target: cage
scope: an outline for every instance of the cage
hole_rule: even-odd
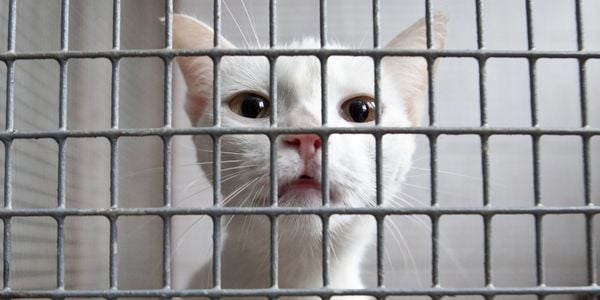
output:
[[[149,299],[245,297],[275,298],[298,296],[328,298],[343,295],[365,295],[380,299],[599,299],[600,197],[600,97],[600,26],[598,1],[467,0],[350,0],[289,1],[285,0],[0,0],[0,76],[2,140],[2,231],[3,298],[84,299],[144,298]],[[394,56],[424,57],[433,72],[429,72],[425,120],[417,127],[371,126],[353,130],[325,125],[308,131],[322,135],[369,134],[381,144],[383,135],[416,134],[417,150],[396,207],[351,208],[221,207],[220,176],[228,176],[216,163],[214,190],[197,164],[192,137],[207,134],[217,137],[238,134],[276,136],[307,131],[301,128],[200,128],[191,125],[184,111],[185,83],[175,62],[178,57],[208,55],[217,60],[234,56],[261,56],[273,62],[279,58],[302,55],[317,58],[325,73],[327,60],[337,56],[366,57],[375,61]],[[266,235],[271,239],[268,266],[273,285],[254,289],[219,287],[224,216],[256,214],[270,221],[297,215],[316,214],[322,216],[323,243],[329,243],[328,220],[347,214],[369,217],[376,234],[360,269],[366,288],[331,288],[327,267],[336,254],[323,250],[322,287],[289,288],[277,286],[277,224]],[[196,16],[241,49],[173,49],[173,12]],[[445,49],[393,50],[382,48],[393,36],[420,18],[425,18],[429,34],[436,11],[448,16],[448,35]],[[214,287],[199,288],[187,283],[209,259],[214,259]],[[304,36],[313,36],[321,45],[315,49],[280,48]],[[220,137],[208,147],[221,152]],[[214,80],[217,93],[222,88],[218,75]],[[330,46],[339,42],[349,48],[339,49]],[[376,158],[378,171],[383,168],[380,158]]]

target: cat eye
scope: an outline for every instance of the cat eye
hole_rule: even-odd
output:
[[[373,98],[366,96],[360,96],[349,99],[342,104],[341,109],[342,116],[348,121],[353,122],[361,123],[373,121],[375,118],[375,103]]]
[[[264,118],[269,116],[269,101],[264,97],[256,94],[250,93],[240,93],[232,98],[229,103],[230,109],[235,113],[241,116],[248,118]]]

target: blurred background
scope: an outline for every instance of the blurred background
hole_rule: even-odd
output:
[[[431,251],[430,220],[419,216],[393,216],[386,219],[385,283],[387,287],[424,288],[431,286]],[[19,217],[12,220],[13,263],[11,267],[12,289],[51,289],[56,287],[56,221],[48,217]],[[120,111],[118,118],[120,128],[163,127],[165,65],[160,58],[121,58],[118,66]],[[482,207],[481,141],[477,135],[440,136],[438,144],[438,202],[443,207]],[[440,224],[440,282],[445,287],[484,287],[483,219],[478,216],[442,216]],[[162,220],[157,217],[119,217],[119,289],[161,288],[162,270]],[[18,60],[15,64],[15,131],[53,130],[58,128],[59,64],[52,60]],[[528,136],[504,135],[490,137],[490,199],[493,207],[529,207],[534,204],[532,139]],[[70,217],[66,219],[66,288],[71,289],[108,289],[109,221],[99,217]],[[13,207],[18,208],[48,208],[57,206],[58,147],[54,139],[18,140],[13,143]],[[495,287],[524,287],[536,285],[534,217],[530,216],[494,216],[492,223],[492,274]],[[162,205],[163,142],[157,137],[119,138],[119,207],[156,207]],[[108,129],[111,124],[111,61],[104,59],[71,59],[68,66],[68,129]],[[540,192],[544,206],[584,206],[582,139],[575,136],[543,136],[540,141]],[[110,142],[103,138],[67,139],[67,208],[109,208]],[[558,215],[545,217],[543,237],[547,286],[582,286],[588,284],[584,215]],[[471,58],[441,58],[435,76],[435,117],[438,126],[480,126],[478,61]],[[579,62],[574,59],[540,59],[537,64],[537,88],[539,125],[544,128],[581,128]],[[489,126],[531,127],[529,61],[516,58],[491,58],[486,65]],[[18,0],[17,5],[16,52],[60,51],[61,0]],[[69,50],[109,50],[113,48],[113,0],[71,0],[69,12]],[[190,275],[206,262],[212,251],[210,219],[193,216],[174,217],[173,287],[184,288]],[[528,50],[525,0],[483,0],[484,47],[491,50]],[[577,50],[575,0],[533,1],[534,44],[537,50]],[[164,48],[164,28],[157,19],[164,16],[165,1],[121,0],[121,49]],[[222,2],[223,35],[239,47],[268,45],[268,0],[227,0]],[[372,2],[365,0],[329,0],[328,5],[328,39],[353,48],[372,48]],[[211,205],[213,192],[196,164],[190,136],[179,136],[174,140],[174,205],[188,207]],[[319,1],[277,0],[277,38],[279,45],[308,36],[319,37]],[[475,0],[433,0],[433,10],[445,12],[449,19],[448,49],[477,49]],[[381,45],[425,15],[425,3],[421,0],[381,0]],[[428,140],[420,136],[414,167],[400,197],[409,205],[426,206],[430,204],[430,158]],[[586,63],[589,127],[600,128],[600,59],[589,59]],[[581,1],[585,50],[600,51],[600,0]],[[196,17],[210,25],[213,21],[213,0],[174,0],[175,10]],[[591,199],[596,205],[600,204],[600,137],[591,138]],[[175,68],[173,126],[186,127],[190,125],[182,109],[185,87],[179,73]],[[9,0],[0,0],[0,51],[7,49]],[[7,65],[0,63],[0,127],[5,125]],[[375,286],[375,254],[366,259],[364,279],[371,286]],[[499,297],[495,299],[538,299],[534,296]],[[600,217],[594,217],[595,232],[600,232]],[[568,295],[547,297],[547,299],[573,299]],[[4,160],[4,146],[0,144],[0,162]],[[477,299],[483,297],[457,297],[461,299]]]

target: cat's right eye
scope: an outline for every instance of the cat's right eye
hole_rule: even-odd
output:
[[[241,93],[236,95],[230,100],[229,105],[230,109],[235,113],[241,116],[248,118],[264,118],[269,116],[269,108],[270,104],[268,100],[264,97],[253,93]]]

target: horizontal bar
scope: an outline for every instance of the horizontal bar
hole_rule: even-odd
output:
[[[267,215],[271,216],[288,215],[302,215],[309,214],[327,216],[338,214],[384,216],[391,215],[427,215],[431,216],[454,215],[480,215],[484,216],[503,215],[553,215],[576,214],[595,215],[600,214],[600,206],[587,206],[526,207],[518,208],[468,207],[450,207],[446,208],[438,207],[342,207],[333,206],[323,207],[229,207],[215,206],[203,208],[168,207],[148,208],[122,208],[90,209],[66,208],[28,209],[0,209],[0,218],[31,216],[45,216],[59,218],[70,216],[101,216],[112,218],[123,216],[130,216],[153,215],[168,217],[178,215],[209,215],[213,216],[232,215]]]
[[[459,288],[400,289],[396,288],[336,289],[323,288],[307,289],[286,289],[274,288],[252,289],[205,289],[183,290],[152,289],[142,290],[44,290],[23,291],[5,290],[0,291],[0,297],[5,298],[61,298],[65,297],[76,298],[87,297],[85,298],[100,297],[112,298],[119,297],[164,297],[168,298],[175,297],[208,297],[212,298],[225,297],[238,297],[242,296],[259,297],[317,296],[327,298],[335,296],[366,295],[376,297],[401,296],[439,296],[480,295],[485,296],[508,295],[557,295],[561,294],[578,295],[600,295],[600,286],[581,286],[575,287],[565,286],[507,287]]]
[[[223,49],[153,49],[141,50],[137,49],[131,50],[80,51],[21,52],[6,52],[0,53],[0,61],[43,59],[62,60],[80,58],[100,58],[115,59],[129,57],[160,57],[168,59],[178,56],[208,56],[212,57],[237,56],[264,56],[272,58],[282,56],[317,56],[323,58],[331,56],[368,56],[380,59],[387,56],[406,56],[423,57],[431,59],[447,57],[463,57],[480,59],[497,58],[526,58],[530,59],[555,58],[593,59],[600,58],[600,51],[559,51],[517,50],[457,50],[435,49],[318,49]]]
[[[6,141],[17,139],[34,139],[47,138],[51,139],[78,138],[106,138],[111,139],[123,137],[158,136],[164,137],[180,135],[203,135],[219,136],[235,134],[270,135],[293,134],[302,134],[311,133],[323,135],[340,134],[370,134],[374,135],[395,134],[453,135],[479,135],[483,136],[498,135],[527,135],[531,136],[554,135],[568,135],[590,137],[600,135],[600,128],[550,128],[528,127],[442,127],[435,126],[427,127],[389,127],[379,126],[377,127],[326,127],[304,128],[248,127],[229,128],[215,127],[164,128],[147,128],[90,130],[57,130],[24,132],[16,131],[0,131],[0,140]]]

